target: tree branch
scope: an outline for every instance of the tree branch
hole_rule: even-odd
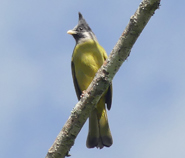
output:
[[[70,116],[62,129],[58,135],[54,143],[49,150],[45,158],[63,158],[70,155],[68,153],[70,149],[74,144],[74,141],[81,129],[84,124],[89,116],[90,113],[97,103],[103,93],[108,87],[114,76],[119,69],[122,64],[126,59],[129,55],[132,47],[149,20],[154,13],[156,9],[158,9],[160,4],[160,0],[143,0],[140,4],[134,15],[130,19],[129,23],[119,39],[116,45],[108,58],[102,66],[98,71],[95,77],[92,82],[89,86],[84,95],[76,105],[72,111]]]

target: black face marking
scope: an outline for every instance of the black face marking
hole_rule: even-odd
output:
[[[94,34],[89,26],[83,17],[81,13],[79,13],[79,19],[78,24],[73,30],[77,32],[74,34],[73,35],[74,39],[75,37],[76,43],[79,43],[88,39],[92,39],[96,40],[96,38]]]

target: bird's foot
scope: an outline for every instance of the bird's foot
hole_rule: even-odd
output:
[[[82,91],[82,94],[80,96],[80,98],[82,98],[86,92],[86,90]]]

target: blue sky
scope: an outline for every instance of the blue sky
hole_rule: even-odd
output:
[[[1,0],[0,5],[0,106],[0,124],[1,128],[0,133],[0,157],[4,157],[35,158],[44,157],[61,129],[68,118],[72,109],[77,102],[71,75],[70,61],[75,42],[73,38],[67,34],[67,30],[71,29],[78,23],[78,12],[80,11],[96,35],[100,43],[109,54],[126,26],[130,18],[138,7],[140,0],[123,1],[119,0],[110,2],[93,0],[87,1],[83,0],[79,1],[67,1],[57,0],[53,1],[45,0],[36,1],[22,0]],[[185,45],[184,43],[185,31],[184,11],[185,1],[181,0],[177,3],[162,0],[160,8],[151,19],[135,44],[128,59],[125,61],[113,80],[113,102],[112,109],[108,112],[109,122],[114,141],[114,143],[110,148],[98,149],[87,149],[85,144],[87,135],[88,124],[86,123],[77,138],[70,152],[72,156],[77,158],[86,157],[90,158],[109,157],[142,158],[172,158],[176,157],[181,158],[185,158],[185,75],[184,71],[185,65]]]

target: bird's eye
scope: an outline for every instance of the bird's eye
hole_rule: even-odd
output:
[[[79,27],[79,30],[82,31],[84,29],[81,27]]]

